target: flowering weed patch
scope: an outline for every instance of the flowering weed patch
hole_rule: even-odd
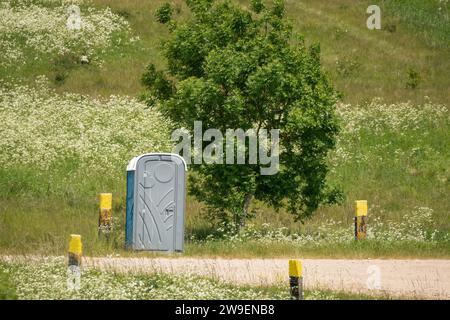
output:
[[[97,99],[75,94],[67,94],[59,95],[49,88],[45,79],[40,79],[35,88],[18,85],[7,85],[0,82],[0,117],[2,124],[0,131],[0,162],[2,170],[3,186],[20,183],[20,172],[32,172],[31,176],[43,174],[54,183],[53,191],[60,194],[65,185],[69,187],[79,181],[81,190],[88,177],[94,179],[102,175],[107,176],[109,181],[118,181],[123,175],[128,161],[138,153],[171,151],[171,144],[168,129],[169,123],[157,112],[148,108],[134,99],[126,97],[112,96],[108,99]],[[10,187],[6,194],[15,192]]]
[[[263,224],[260,229],[250,225],[239,233],[235,232],[236,228],[231,225],[223,225],[217,229],[216,233],[210,235],[204,239],[197,239],[192,235],[191,240],[195,243],[206,243],[210,241],[223,241],[235,245],[251,241],[256,241],[260,244],[283,243],[295,244],[301,246],[316,246],[316,247],[340,244],[350,244],[354,243],[353,224],[347,225],[340,221],[329,219],[317,227],[314,233],[296,233],[290,232],[284,227],[275,229],[268,224]],[[432,242],[441,241],[450,243],[450,234],[447,232],[440,232],[436,230],[431,230],[432,222],[432,209],[420,207],[404,217],[404,221],[400,222],[387,220],[383,221],[379,218],[375,218],[369,222],[368,229],[368,239],[378,242],[385,243],[401,242],[401,241],[421,243],[422,242]]]
[[[189,275],[177,276],[159,273],[152,275],[145,275],[121,274],[109,272],[100,272],[92,269],[82,270],[80,291],[71,291],[67,289],[67,268],[65,258],[46,258],[44,262],[29,264],[0,264],[0,268],[4,272],[8,272],[15,286],[19,299],[153,299],[273,299],[286,299],[290,296],[287,291],[268,294],[258,289],[234,287],[211,279]]]
[[[113,45],[117,35],[121,32],[127,32],[129,28],[127,21],[118,15],[114,14],[109,8],[99,10],[91,7],[83,6],[84,1],[80,0],[76,1],[36,0],[25,0],[21,1],[1,1],[0,6],[0,46],[2,50],[2,59],[0,59],[0,68],[19,64],[34,63],[44,57],[55,55],[60,56],[71,53],[79,57],[83,55],[89,56],[91,60],[95,60],[99,53],[103,52]],[[69,5],[77,4],[81,6],[80,14],[81,24],[79,28],[75,29],[68,28],[68,21],[70,14]]]
[[[410,103],[386,104],[379,99],[375,99],[366,105],[357,107],[347,104],[340,104],[337,109],[342,124],[342,128],[337,147],[331,158],[332,167],[342,166],[349,162],[362,163],[375,160],[379,162],[388,161],[400,162],[405,157],[417,156],[421,153],[426,153],[430,158],[445,150],[445,144],[439,143],[432,143],[438,136],[439,131],[448,129],[450,122],[450,115],[447,106],[429,102],[422,105],[414,105]],[[382,158],[382,152],[390,152],[389,157]]]
[[[77,291],[67,290],[67,268],[65,259],[61,257],[52,258],[45,258],[41,261],[27,264],[20,262],[0,262],[0,274],[7,274],[13,287],[17,294],[13,296],[0,296],[0,298],[9,299],[15,298],[22,299],[88,299],[101,300],[105,299],[120,300],[180,300],[184,299],[191,300],[207,300],[211,299],[220,300],[254,300],[290,300],[290,295],[287,283],[281,283],[269,286],[243,286],[230,284],[210,278],[187,274],[183,275],[177,275],[161,273],[152,274],[101,272],[94,269],[83,269],[81,275],[81,288]],[[336,292],[315,288],[305,290],[305,300],[367,299],[380,298],[384,297],[373,297],[362,294],[348,294],[344,292]]]

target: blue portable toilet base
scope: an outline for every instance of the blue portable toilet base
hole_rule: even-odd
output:
[[[127,178],[126,185],[127,183],[126,196],[126,225],[125,234],[126,248],[132,249],[133,245],[133,240],[132,242],[133,234],[133,221],[134,199],[134,182],[135,170],[128,170],[127,173]]]
[[[183,251],[184,243],[184,235],[185,189],[185,174],[187,167],[183,158],[177,154],[159,153],[150,153],[133,158],[127,168],[126,226],[126,235],[125,240],[127,248],[135,250],[160,251]]]

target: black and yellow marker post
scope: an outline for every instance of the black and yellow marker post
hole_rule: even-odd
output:
[[[71,237],[69,244],[68,265],[71,266],[76,266],[81,267],[82,248],[81,235],[72,234]]]
[[[290,289],[291,299],[296,300],[303,300],[304,296],[303,295],[303,282],[302,269],[302,265],[301,261],[297,260],[289,260],[289,271],[290,285]]]
[[[110,193],[101,193],[100,196],[100,200],[99,223],[99,236],[104,235],[109,239],[109,235],[112,230],[112,194]]]
[[[82,248],[81,235],[72,234],[70,240],[69,244],[68,261],[68,290],[78,290],[80,287],[81,270]]]
[[[362,240],[366,239],[367,216],[368,207],[367,202],[366,200],[356,200],[355,203],[356,210],[355,215],[355,239],[358,240]]]

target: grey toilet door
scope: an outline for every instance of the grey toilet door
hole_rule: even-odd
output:
[[[165,155],[153,155],[151,156],[145,156],[139,159],[136,167],[135,188],[135,233],[134,240],[135,248],[139,250],[178,251],[182,251],[184,232],[184,205],[185,171],[183,163],[179,159]]]

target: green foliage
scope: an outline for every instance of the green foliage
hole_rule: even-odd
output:
[[[421,80],[420,75],[417,71],[411,68],[411,69],[408,70],[408,79],[406,84],[407,88],[414,89],[416,89],[419,85]]]
[[[13,300],[17,299],[16,290],[14,286],[11,281],[9,273],[4,270],[3,269],[1,263],[0,266],[0,300]]]
[[[155,14],[156,17],[158,22],[164,24],[168,23],[171,19],[172,18],[173,10],[170,4],[168,3],[166,3],[159,8],[158,8]]]
[[[115,185],[120,190],[123,177],[123,169],[133,156],[146,152],[170,151],[169,129],[171,124],[155,110],[148,110],[146,105],[128,97],[111,96],[110,99],[96,99],[91,97],[73,94],[60,95],[50,88],[46,78],[40,78],[33,88],[1,82],[0,91],[0,117],[5,123],[0,131],[0,199],[5,198],[11,199],[24,196],[39,197],[54,195],[65,197],[69,194],[92,196],[104,188],[110,188]],[[85,173],[90,171],[89,178]]]
[[[54,72],[54,82],[59,85],[64,83],[68,76],[71,70],[74,69],[77,63],[77,58],[75,54],[68,52],[57,56],[53,60],[52,68]]]
[[[263,1],[261,0],[251,0],[251,8],[254,12],[258,14],[262,12],[262,11],[265,7]]]
[[[194,299],[205,300],[225,300],[230,299],[243,300],[265,300],[269,299],[282,300],[290,299],[289,291],[284,282],[275,282],[267,284],[241,284],[229,283],[210,276],[203,276],[189,273],[179,274],[156,272],[148,273],[137,270],[129,273],[110,271],[102,271],[92,268],[84,269],[82,273],[80,290],[72,291],[67,289],[67,270],[66,261],[61,257],[32,262],[16,261],[5,263],[0,263],[0,277],[3,271],[8,272],[10,276],[17,284],[17,294],[5,297],[8,299],[47,300],[85,299],[90,300],[151,300],[155,299],[166,300]],[[306,300],[375,299],[380,298],[359,294],[355,294],[338,291],[322,290],[318,288],[309,290],[305,289],[304,296]],[[2,296],[2,288],[0,283],[0,300]]]
[[[260,175],[260,165],[192,165],[195,173],[191,175],[191,191],[199,199],[205,202],[210,212],[225,220],[231,217],[240,225],[246,220],[249,201],[258,199],[278,209],[284,205],[298,220],[310,217],[320,204],[333,198],[328,196],[326,178],[327,173],[326,156],[335,143],[338,126],[335,114],[336,93],[321,70],[319,45],[308,48],[293,32],[285,17],[284,2],[278,0],[258,18],[253,18],[251,12],[226,1],[191,0],[186,2],[193,13],[192,20],[172,27],[170,38],[165,42],[164,53],[167,60],[168,71],[156,71],[154,66],[149,66],[142,81],[159,101],[158,105],[164,113],[178,125],[192,131],[195,121],[203,121],[203,128],[214,128],[224,132],[230,128],[255,129],[258,134],[260,129],[280,129],[280,173],[270,176]],[[169,77],[173,83],[169,84]]]
[[[341,60],[337,59],[336,62],[336,69],[340,77],[347,78],[351,76],[352,76],[360,69],[361,65],[355,58],[351,57],[345,57]]]
[[[273,0],[273,4],[272,13],[275,17],[282,18],[284,18],[283,17],[285,13],[285,9],[284,0]]]
[[[166,99],[170,97],[173,92],[173,86],[171,82],[166,78],[164,73],[160,71],[157,71],[155,65],[150,64],[147,68],[141,79],[141,81],[146,87],[151,88],[151,95],[156,97],[160,99]]]

